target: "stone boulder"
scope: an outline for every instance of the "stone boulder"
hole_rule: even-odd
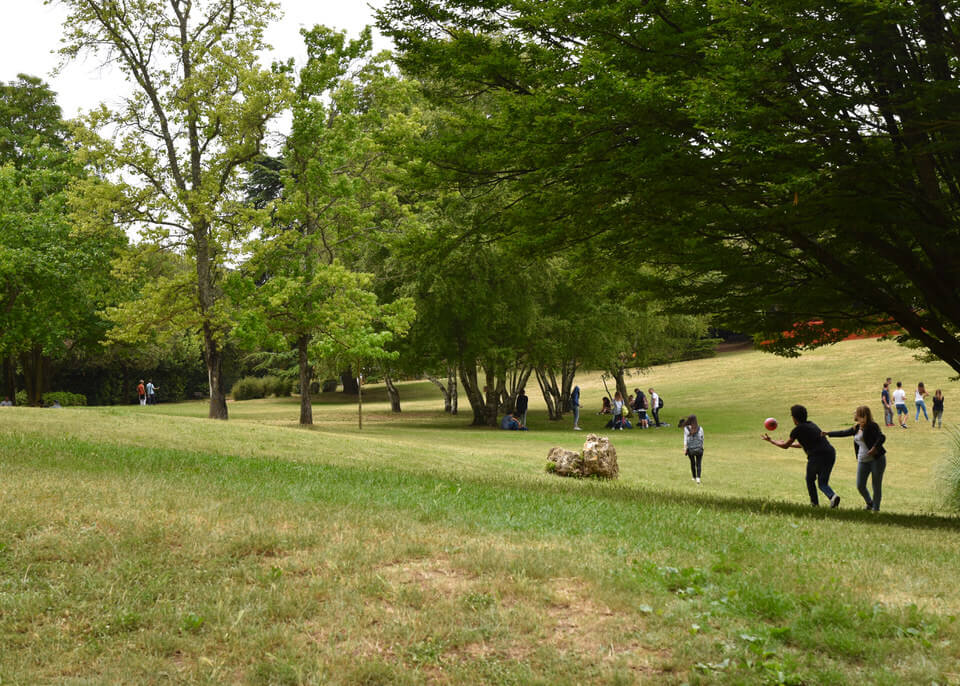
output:
[[[549,452],[547,458],[549,462],[554,464],[547,468],[552,472],[562,476],[582,476],[583,471],[582,466],[582,458],[580,453],[559,447],[554,447]]]
[[[615,447],[611,445],[607,437],[594,434],[588,434],[582,453],[578,453],[558,447],[552,448],[548,454],[548,470],[562,476],[573,476],[577,477],[590,476],[613,479],[618,477],[619,471]]]

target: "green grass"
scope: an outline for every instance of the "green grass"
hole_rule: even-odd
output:
[[[703,486],[691,482],[676,428],[612,433],[622,468],[617,482],[566,481],[543,472],[547,450],[555,444],[577,449],[585,437],[547,419],[534,393],[528,433],[469,428],[469,413],[445,417],[439,395],[427,382],[402,386],[404,413],[392,416],[381,388],[366,394],[363,432],[356,429],[356,408],[325,395],[317,400],[314,429],[296,428],[297,399],[231,402],[231,422],[208,422],[203,404],[49,410],[4,409],[0,420],[0,683],[498,684],[655,683],[957,683],[960,678],[960,595],[956,582],[960,520],[944,512],[936,477],[952,446],[951,433],[917,425],[890,433],[883,513],[859,511],[850,441],[837,442],[839,458],[832,482],[844,500],[839,511],[806,507],[802,451],[781,451],[759,441],[763,418],[771,414],[788,423],[788,405],[802,401],[823,428],[844,428],[858,403],[877,405],[882,377],[902,372],[904,384],[944,388],[949,421],[954,387],[943,365],[922,365],[893,344],[858,340],[790,361],[749,352],[658,368],[638,380],[663,392],[667,420],[696,411],[707,433]],[[595,374],[580,378],[588,411],[599,404],[602,385]],[[585,412],[581,424],[598,429],[605,419]]]

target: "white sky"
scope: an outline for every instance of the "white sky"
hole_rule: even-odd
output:
[[[14,80],[19,72],[44,78],[57,94],[65,117],[72,118],[81,110],[88,110],[102,102],[112,104],[117,93],[129,88],[115,70],[102,69],[99,62],[89,57],[83,62],[75,62],[54,78],[51,72],[60,59],[54,52],[59,48],[62,25],[66,13],[60,4],[44,5],[43,0],[0,0],[0,83]],[[321,24],[356,35],[365,25],[373,23],[373,13],[370,6],[381,7],[385,0],[279,0],[284,16],[267,34],[267,42],[274,47],[273,59],[303,58],[302,40],[298,33],[300,28]],[[390,43],[379,37],[374,40],[377,48],[388,48]]]

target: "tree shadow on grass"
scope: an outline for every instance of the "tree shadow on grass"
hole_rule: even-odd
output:
[[[629,501],[635,501],[638,497],[647,502],[663,505],[680,505],[707,507],[719,511],[777,515],[812,519],[849,521],[882,526],[897,526],[919,529],[960,531],[960,517],[927,513],[870,512],[863,509],[838,508],[833,510],[827,504],[816,507],[810,505],[762,498],[730,497],[701,493],[685,493],[649,490],[642,487],[604,488],[598,481],[596,492],[591,494],[598,497]]]

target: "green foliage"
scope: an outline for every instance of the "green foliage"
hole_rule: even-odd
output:
[[[253,227],[264,223],[265,213],[242,202],[242,170],[260,154],[267,123],[285,109],[290,92],[289,66],[267,68],[260,63],[264,30],[278,9],[270,0],[203,0],[187,3],[141,3],[134,13],[112,1],[65,0],[68,15],[61,54],[69,60],[90,52],[117,64],[134,88],[115,112],[104,106],[88,115],[76,134],[82,138],[86,156],[116,183],[101,185],[85,196],[80,217],[87,226],[109,221],[139,228],[144,239],[151,247],[185,256],[189,270],[159,278],[112,313],[119,329],[138,329],[146,318],[152,328],[198,333],[204,347],[210,388],[209,417],[227,419],[223,371],[224,349],[231,322],[223,301],[223,283],[235,250]],[[107,128],[117,134],[109,141],[98,134]],[[118,333],[135,338],[138,331]]]
[[[244,377],[235,382],[231,390],[231,395],[235,401],[264,398],[272,396],[281,397],[289,397],[292,392],[292,381],[281,377],[269,375],[262,377]]]
[[[87,406],[87,399],[85,395],[63,391],[57,391],[53,392],[45,392],[42,397],[42,402],[45,407],[57,402],[63,407],[72,406]]]
[[[18,81],[0,86],[0,356],[17,360],[24,374],[29,400],[36,405],[48,384],[50,365],[93,353],[106,325],[96,313],[109,296],[111,285],[109,266],[115,251],[126,241],[121,230],[114,226],[82,227],[75,224],[72,214],[79,188],[96,186],[75,150],[76,141],[69,137],[53,92],[39,79],[21,75]]]
[[[771,3],[642,3],[569,0],[535,3],[518,0],[388,0],[379,14],[380,26],[396,41],[401,67],[427,84],[426,92],[443,112],[423,157],[435,162],[449,184],[481,194],[497,187],[504,200],[496,228],[513,240],[554,250],[575,242],[594,243],[610,263],[651,263],[672,309],[715,313],[734,330],[759,333],[771,351],[787,354],[840,340],[852,331],[902,329],[960,372],[960,192],[959,133],[951,121],[959,100],[960,63],[951,58],[960,21],[949,3],[827,2],[813,8],[793,0]]]
[[[960,432],[955,430],[951,433],[952,443],[951,450],[945,457],[939,469],[939,477],[945,504],[949,509],[955,512],[960,512]]]

